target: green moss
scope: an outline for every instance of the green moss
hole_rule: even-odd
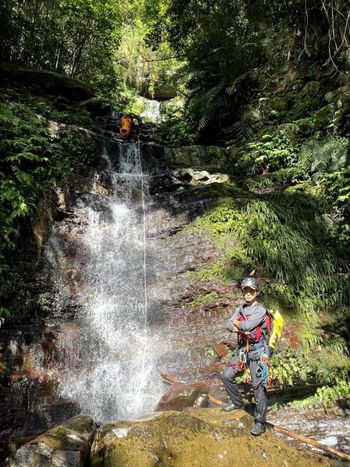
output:
[[[199,306],[212,302],[216,300],[218,296],[216,292],[211,292],[206,294],[200,295],[197,297],[191,302],[187,305],[191,308],[199,307]]]
[[[222,259],[215,262],[208,266],[204,267],[197,271],[186,272],[184,276],[197,280],[209,280],[216,281],[220,283],[227,284],[240,277],[242,273],[242,268],[234,266],[226,259]]]

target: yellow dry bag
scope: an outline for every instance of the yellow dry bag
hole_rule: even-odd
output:
[[[283,327],[284,323],[284,319],[280,312],[277,310],[272,309],[267,311],[270,317],[271,321],[271,331],[269,339],[269,344],[267,345],[273,349],[275,349],[276,344],[277,344],[281,337]]]

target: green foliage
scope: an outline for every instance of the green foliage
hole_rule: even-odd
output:
[[[306,360],[305,355],[290,348],[287,348],[274,354],[271,359],[271,377],[273,382],[283,386],[293,386],[295,382],[302,381],[306,382],[308,378],[312,373],[312,368]]]
[[[51,100],[31,95],[26,91],[18,89],[1,89],[0,106],[0,239],[0,296],[1,300],[0,321],[14,314],[21,316],[40,306],[35,303],[22,278],[11,270],[8,259],[16,246],[24,224],[35,215],[38,200],[48,195],[52,187],[58,180],[62,180],[69,172],[70,160],[79,159],[83,162],[91,146],[91,141],[87,136],[89,132],[76,128],[75,135],[66,130],[61,135],[52,130],[48,118],[57,117],[57,121],[85,121],[88,117],[84,112],[80,120],[78,113],[65,105],[61,111]],[[91,127],[91,119],[87,119]]]
[[[322,173],[331,173],[345,168],[349,163],[350,159],[349,154],[350,144],[348,138],[333,137],[329,137],[321,141],[315,140],[308,140],[302,145],[300,153],[300,163],[303,169],[314,176],[318,176]]]
[[[249,174],[251,175],[257,173],[259,169],[268,167],[272,172],[278,169],[289,167],[297,161],[297,146],[289,139],[287,135],[279,133],[272,134],[264,134],[258,139],[247,144],[240,155],[239,159],[233,169],[234,173]]]
[[[15,273],[7,271],[5,275],[0,273],[1,282],[0,280],[0,294],[2,305],[0,308],[0,325],[6,319],[13,315],[24,317],[31,311],[35,303],[32,296],[28,290],[26,285],[21,276]]]
[[[23,217],[34,209],[37,198],[52,182],[53,168],[56,164],[58,169],[65,165],[65,161],[55,153],[54,141],[37,116],[24,104],[11,102],[2,104],[0,110],[0,129],[2,140],[0,149],[1,155],[0,172],[1,176],[0,213],[1,228],[0,251],[2,255],[6,248],[12,248],[18,233],[18,218]]]
[[[322,403],[325,409],[329,408],[333,402],[337,402],[341,399],[349,398],[350,394],[350,382],[343,379],[337,378],[335,382],[337,384],[330,386],[324,386],[318,389],[317,390],[317,395]]]
[[[340,306],[349,300],[349,288],[346,277],[340,274],[347,266],[346,256],[342,257],[336,246],[332,244],[332,228],[322,215],[322,209],[317,200],[303,193],[290,193],[286,192],[268,196],[263,199],[242,199],[239,204],[227,203],[216,208],[197,221],[195,225],[200,228],[208,228],[214,237],[229,233],[239,241],[246,257],[251,259],[245,267],[263,267],[270,278],[289,286],[287,298],[289,305],[295,305],[303,309],[322,309]],[[224,262],[220,261],[220,277],[224,276],[222,269]],[[231,263],[230,268],[235,267],[235,263]]]
[[[187,305],[191,308],[199,307],[199,306],[215,301],[217,298],[217,293],[215,292],[209,292],[209,293],[201,295],[200,295],[197,297],[191,302]]]
[[[211,357],[215,357],[216,355],[215,349],[212,347],[207,347],[205,348],[206,354],[207,355]]]
[[[260,193],[266,191],[279,189],[284,186],[291,186],[301,182],[305,179],[305,171],[301,167],[297,166],[282,168],[274,172],[268,173],[261,175],[253,176],[242,180],[241,183],[245,188],[251,190],[249,191]]]
[[[102,93],[110,92],[118,80],[113,65],[114,52],[119,42],[121,4],[112,0],[55,0],[48,2],[44,0],[38,0],[10,1],[6,0],[1,4],[0,11],[1,15],[4,20],[2,24],[0,54],[1,59],[9,60],[34,67],[48,69],[87,81]]]
[[[340,239],[349,241],[350,233],[349,223],[350,213],[350,168],[347,167],[339,171],[323,175],[320,181],[321,185],[324,189],[327,197],[337,211],[341,214],[342,218],[343,229],[340,234]]]
[[[162,112],[163,118],[161,129],[163,137],[167,142],[173,146],[184,146],[192,144],[194,141],[194,137],[195,129],[193,123],[189,118],[188,114],[185,113],[184,104],[182,100],[174,99],[175,102],[170,102],[164,107]]]

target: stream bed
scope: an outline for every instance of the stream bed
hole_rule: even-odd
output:
[[[323,409],[294,409],[291,407],[285,406],[277,410],[270,410],[268,417],[268,422],[311,438],[328,447],[337,449],[350,455],[350,418],[345,416],[338,416],[332,413],[326,414]],[[280,436],[289,441],[287,442],[297,447],[304,446],[312,449],[320,453],[324,454],[324,452],[312,446],[301,443],[295,439],[278,434]]]

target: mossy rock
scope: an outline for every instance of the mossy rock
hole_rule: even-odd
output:
[[[288,459],[288,466],[293,467],[330,465],[328,461],[320,456],[315,454],[299,451],[280,440],[273,434],[268,431],[258,438],[251,437],[249,430],[253,423],[253,418],[245,412],[240,410],[227,414],[220,409],[192,409],[182,412],[162,412],[132,421],[122,421],[105,425],[97,431],[91,450],[91,467],[152,467],[158,465],[170,467],[189,467],[193,466],[210,467],[219,465],[226,466],[239,465],[246,467],[253,465],[280,466],[286,465],[285,459]]]
[[[298,135],[299,130],[299,126],[297,124],[293,123],[284,123],[278,126],[278,131],[284,134],[289,138],[292,140],[294,140]]]
[[[51,71],[32,68],[18,65],[11,62],[4,61],[0,61],[0,69],[3,79],[6,78],[12,82],[34,84],[40,87],[40,89],[52,94],[61,95],[65,96],[72,100],[80,101],[94,96],[94,94],[87,84],[82,81]]]
[[[231,156],[230,152],[224,148],[216,146],[200,146],[194,145],[192,146],[186,146],[175,148],[168,148],[165,153],[165,157],[170,164],[181,167],[189,167],[197,169],[205,169],[209,171],[226,172],[228,168]]]
[[[343,86],[333,91],[327,92],[324,97],[325,101],[329,103],[339,102],[344,103],[349,103],[350,101],[350,86]]]
[[[305,84],[305,85],[300,92],[298,96],[299,99],[302,99],[306,97],[307,96],[317,96],[320,90],[321,86],[320,82],[316,81],[309,81],[309,82]]]
[[[92,418],[87,415],[80,414],[73,417],[62,424],[51,429],[21,447],[12,458],[7,459],[6,463],[7,467],[15,467],[19,466],[36,467],[40,465],[42,467],[77,466],[84,465],[89,455],[89,450],[91,442],[96,426]]]

